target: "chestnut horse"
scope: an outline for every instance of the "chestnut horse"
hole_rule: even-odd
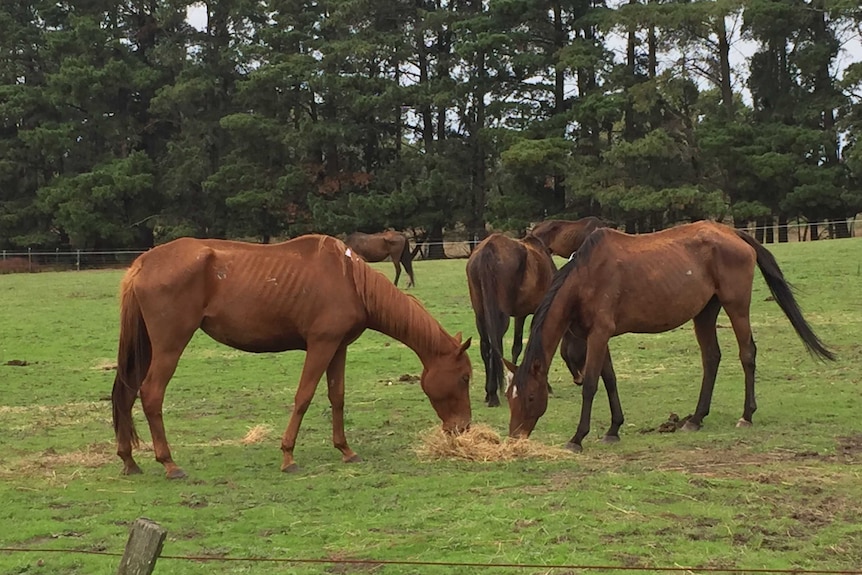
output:
[[[401,273],[402,264],[409,277],[407,288],[415,285],[411,254],[407,237],[402,233],[395,231],[386,231],[374,234],[367,234],[359,232],[355,232],[347,236],[345,242],[350,248],[367,262],[383,262],[388,256],[394,265],[396,273],[393,283],[397,286]]]
[[[749,317],[755,264],[759,267],[774,298],[811,354],[831,361],[834,357],[808,325],[773,255],[749,235],[716,222],[697,222],[650,234],[630,235],[608,228],[595,231],[556,276],[546,296],[534,316],[522,366],[518,367],[506,394],[510,408],[510,436],[529,436],[547,407],[547,374],[553,353],[567,329],[586,343],[580,424],[566,447],[580,452],[582,441],[589,431],[592,404],[600,374],[605,381],[611,412],[611,426],[605,436],[605,441],[618,441],[623,418],[608,348],[609,338],[626,333],[661,333],[693,320],[704,369],[699,399],[694,413],[685,424],[684,430],[698,430],[709,410],[720,357],[715,320],[723,307],[729,318],[737,341],[745,381],[744,410],[737,426],[750,426],[755,409],[755,347]]]
[[[162,411],[165,390],[182,353],[198,327],[221,344],[254,353],[302,350],[307,351],[289,422],[280,443],[283,454],[282,471],[297,470],[293,454],[298,431],[322,374],[326,371],[329,400],[332,408],[333,443],[347,463],[360,460],[346,442],[343,421],[346,347],[368,328],[402,341],[416,353],[424,366],[420,383],[447,432],[467,429],[471,420],[469,385],[472,372],[467,350],[471,339],[462,343],[460,333],[452,338],[417,300],[402,293],[380,273],[371,268],[338,239],[320,235],[306,235],[280,244],[264,245],[221,240],[179,239],[155,248],[138,257],[126,273],[121,285],[121,324],[117,371],[112,394],[114,427],[124,474],[141,473],[132,456],[132,445],[138,442],[131,410],[138,393],[150,428],[156,460],[164,465],[168,478],[184,477],[184,472],[174,463],[165,434]]]
[[[595,217],[586,217],[575,221],[561,220],[545,220],[535,225],[529,233],[540,239],[553,254],[563,257],[568,258],[574,253],[592,232],[599,228],[606,227],[606,223]]]
[[[512,349],[512,361],[516,363],[523,347],[523,329],[526,317],[535,311],[550,286],[556,267],[544,244],[537,238],[529,235],[523,240],[512,239],[497,232],[486,237],[472,252],[466,264],[466,272],[471,303],[480,337],[482,358],[485,366],[485,401],[488,406],[499,406],[498,390],[501,386],[503,377],[503,337],[509,326],[509,318],[514,317],[514,339]]]

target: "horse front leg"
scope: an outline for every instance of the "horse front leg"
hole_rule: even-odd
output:
[[[526,317],[527,316],[515,317],[513,334],[512,357],[512,363],[517,365],[517,361],[523,349],[523,333]]]
[[[343,461],[347,463],[358,462],[362,459],[348,446],[344,429],[344,416],[345,369],[347,345],[338,348],[326,371],[327,377],[328,395],[332,411],[332,422],[333,444],[342,454]]]
[[[284,472],[297,472],[299,468],[295,462],[293,454],[300,425],[314,395],[317,386],[321,377],[330,364],[341,343],[315,342],[308,341],[307,346],[307,352],[290,419],[283,435],[281,447],[283,454],[283,461],[280,469]]]
[[[582,451],[582,441],[588,434],[590,430],[591,410],[594,397],[597,390],[598,379],[601,373],[607,353],[609,337],[592,334],[587,337],[587,350],[582,389],[582,406],[579,424],[575,434],[565,446],[569,450],[576,452]]]

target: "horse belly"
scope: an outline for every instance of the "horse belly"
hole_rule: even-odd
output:
[[[287,318],[258,317],[248,316],[238,317],[206,317],[201,324],[201,329],[216,341],[239,350],[256,353],[273,352],[302,349],[306,349],[306,340]]]
[[[662,333],[682,326],[702,311],[714,294],[714,290],[708,290],[689,285],[685,290],[669,290],[668,292],[656,291],[651,298],[648,294],[643,294],[627,305],[621,307],[616,316],[616,336],[625,333]]]

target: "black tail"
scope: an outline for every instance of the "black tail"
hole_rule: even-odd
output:
[[[479,256],[476,266],[479,271],[479,284],[481,291],[483,314],[477,321],[482,321],[489,352],[487,357],[482,357],[485,361],[486,377],[486,393],[489,398],[496,394],[502,387],[504,373],[502,340],[507,327],[508,315],[502,311],[498,298],[498,290],[496,262],[496,247],[492,244],[488,244]]]
[[[822,342],[802,315],[802,311],[795,299],[792,287],[785,279],[773,255],[754,238],[745,232],[736,230],[737,235],[748,244],[753,247],[756,253],[757,263],[766,282],[775,300],[788,318],[797,333],[811,354],[820,358],[828,360],[834,360],[836,356]]]
[[[132,288],[132,272],[129,272],[123,282],[121,297],[121,322],[117,369],[112,392],[113,423],[116,436],[127,435],[135,447],[140,443],[131,414],[133,404],[151,362],[151,343],[138,301]]]
[[[415,286],[415,279],[413,269],[412,267],[413,255],[410,250],[409,241],[405,238],[405,243],[400,258],[400,262],[408,275],[410,281],[408,286]]]

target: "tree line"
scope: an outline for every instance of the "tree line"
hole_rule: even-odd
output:
[[[335,234],[393,228],[411,230],[432,241],[455,229],[477,239],[490,227],[517,231],[542,218],[600,216],[631,232],[651,231],[682,221],[713,218],[763,225],[778,221],[779,240],[786,240],[787,222],[803,218],[815,239],[825,224],[836,237],[849,235],[848,220],[862,210],[862,150],[857,142],[862,113],[862,63],[842,60],[842,45],[862,37],[862,13],[856,0],[624,0],[616,5],[598,0],[16,0],[0,4],[0,247],[142,248],[179,236],[255,238],[263,242],[313,231]],[[743,41],[753,51],[742,67],[732,65]],[[203,27],[192,26],[187,18],[190,7],[206,15]]]

